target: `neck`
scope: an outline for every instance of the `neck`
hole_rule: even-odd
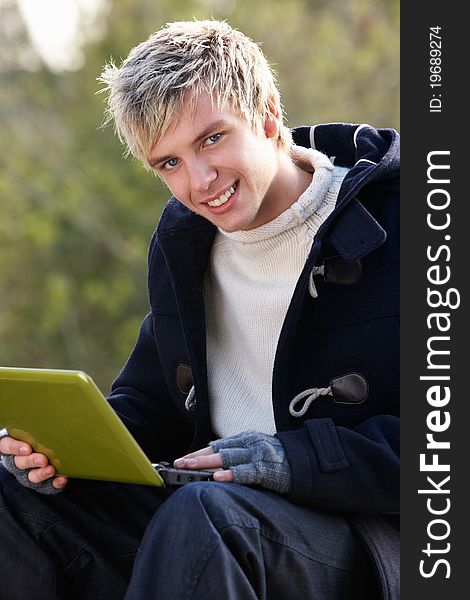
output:
[[[266,222],[274,219],[294,204],[312,182],[312,178],[313,166],[310,173],[302,169],[295,164],[288,153],[284,151],[279,151],[277,159],[278,163],[277,174],[270,187],[268,192],[269,202],[266,203],[266,207],[269,211],[269,215],[264,222]]]

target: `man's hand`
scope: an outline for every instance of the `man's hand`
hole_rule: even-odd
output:
[[[284,494],[289,493],[291,488],[291,475],[290,468],[284,447],[277,437],[259,432],[245,432],[211,442],[209,447],[187,455],[174,461],[175,468],[203,470],[207,469],[214,470],[213,479],[216,481],[231,482],[248,485],[257,485]]]
[[[31,469],[27,476],[30,483],[35,484],[42,483],[53,476],[52,485],[55,489],[60,490],[64,488],[68,481],[67,477],[61,476],[54,477],[56,470],[49,462],[48,458],[44,455],[33,451],[30,445],[7,436],[0,439],[0,454],[8,455],[12,457],[14,464],[18,469],[23,470]]]

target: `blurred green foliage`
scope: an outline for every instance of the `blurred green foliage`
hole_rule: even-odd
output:
[[[125,58],[130,48],[168,21],[215,17],[225,19],[259,43],[277,72],[289,126],[332,121],[368,122],[374,125],[399,127],[399,0],[118,0],[108,3],[101,17],[104,36],[86,45],[84,66],[77,71],[54,73],[45,67],[31,46],[12,0],[0,6],[4,16],[0,44],[0,264],[0,365],[86,369],[105,391],[132,349],[140,322],[148,308],[146,288],[146,246],[169,193],[133,159],[123,160],[121,148],[111,129],[100,129],[104,99],[97,94],[97,78],[105,60]]]

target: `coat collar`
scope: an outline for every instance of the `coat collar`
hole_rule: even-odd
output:
[[[317,239],[321,239],[329,229],[329,238],[341,256],[346,260],[350,261],[358,259],[382,245],[386,239],[386,232],[365,208],[355,197],[363,186],[371,182],[377,183],[398,176],[400,163],[399,158],[400,143],[398,133],[392,129],[376,129],[366,124],[336,123],[332,124],[322,124],[310,127],[299,127],[291,131],[296,144],[313,147],[326,154],[339,166],[345,166],[350,169],[342,184],[335,209],[317,233]]]
[[[371,181],[379,182],[397,175],[399,164],[399,136],[393,129],[375,129],[367,125],[356,125],[344,123],[319,125],[312,127],[299,127],[292,131],[294,143],[308,147],[312,146],[334,159],[335,164],[351,168],[342,184],[335,209],[321,227],[316,238],[321,239],[328,230],[331,241],[341,256],[346,260],[358,259],[382,245],[386,238],[386,233],[373,217],[355,197],[361,188]],[[196,259],[197,272],[202,279],[210,250],[216,231],[216,227],[202,217],[192,212],[173,197],[168,203],[162,215],[157,231],[157,237],[166,245],[176,244],[181,249],[189,243],[193,251],[191,256]],[[188,254],[184,257],[188,262]]]

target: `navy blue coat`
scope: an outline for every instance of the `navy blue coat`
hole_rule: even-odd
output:
[[[293,129],[295,144],[315,147],[334,159],[335,164],[350,167],[339,194],[337,205],[318,232],[296,287],[279,339],[272,382],[272,397],[277,434],[285,447],[292,472],[292,501],[302,504],[363,515],[379,515],[399,512],[399,135],[393,130],[343,124],[331,124]],[[211,429],[206,367],[205,318],[202,283],[216,227],[172,198],[165,208],[150,245],[148,280],[151,310],[143,322],[134,351],[113,385],[109,400],[126,425],[152,461],[169,460],[205,446],[215,436]],[[327,387],[332,380],[355,372],[367,384],[367,395],[323,396],[314,401],[302,419],[290,415],[289,402],[300,392],[308,388]],[[312,277],[319,296],[314,299],[309,292],[309,280],[313,267],[324,265],[324,274]],[[186,410],[185,400],[191,385],[195,384],[196,410]]]

